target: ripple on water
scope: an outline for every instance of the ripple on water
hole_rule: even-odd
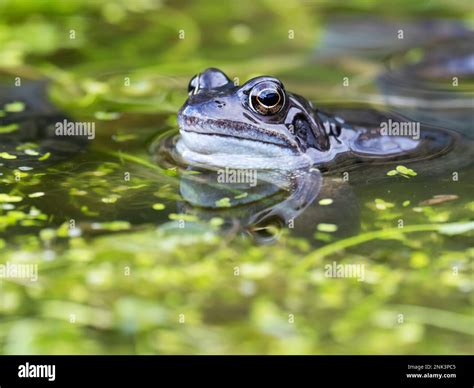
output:
[[[386,104],[391,108],[419,122],[451,129],[473,138],[474,134],[474,112],[473,108],[474,94],[474,57],[472,50],[474,43],[474,37],[470,35],[460,39],[448,40],[442,44],[434,46],[412,49],[400,55],[393,56],[388,64],[388,69],[378,78],[377,83],[384,96]]]

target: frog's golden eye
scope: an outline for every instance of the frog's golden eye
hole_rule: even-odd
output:
[[[189,95],[196,94],[198,90],[199,86],[199,75],[195,75],[190,81],[188,85],[188,93]]]
[[[285,94],[283,88],[275,82],[261,82],[253,87],[249,95],[249,103],[252,109],[256,112],[263,115],[270,115],[275,114],[281,111],[285,104]]]

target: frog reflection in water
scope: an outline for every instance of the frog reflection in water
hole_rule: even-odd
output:
[[[279,226],[292,223],[299,217],[295,225],[303,225],[303,229],[314,231],[314,227],[308,228],[309,224],[334,221],[334,216],[321,207],[312,212],[307,209],[317,198],[333,198],[338,214],[346,217],[338,225],[353,234],[359,226],[358,202],[350,186],[341,181],[341,173],[363,166],[363,174],[351,174],[351,183],[385,177],[386,171],[376,166],[387,163],[420,161],[446,156],[459,138],[453,132],[424,127],[416,136],[384,136],[381,132],[381,123],[398,117],[366,109],[347,109],[332,115],[319,110],[301,96],[287,92],[279,79],[266,76],[254,78],[241,86],[235,86],[223,72],[211,68],[192,78],[189,85],[189,97],[178,113],[180,135],[173,152],[175,161],[192,169],[199,169],[200,175],[184,175],[181,184],[181,193],[186,203],[186,212],[199,213],[201,217],[226,216],[239,221],[241,229],[248,231],[278,220]],[[218,172],[227,169],[257,169],[259,183],[255,189],[244,183],[239,186],[219,185]],[[219,205],[219,198],[230,199],[223,210]],[[283,198],[274,196],[279,188],[287,193]],[[448,157],[442,163],[445,168],[454,161]],[[436,170],[430,164],[430,175]],[[338,116],[349,118],[347,122]]]

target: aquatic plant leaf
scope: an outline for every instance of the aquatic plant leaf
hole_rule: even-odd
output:
[[[25,105],[24,103],[19,101],[15,101],[4,105],[4,109],[6,112],[15,113],[24,111],[25,107]]]
[[[0,134],[10,133],[15,131],[19,128],[18,124],[17,124],[13,123],[15,124],[11,124],[4,126],[0,126]]]
[[[453,223],[444,225],[440,227],[439,232],[443,234],[450,235],[454,235],[461,234],[474,230],[474,222],[466,222],[464,223]]]

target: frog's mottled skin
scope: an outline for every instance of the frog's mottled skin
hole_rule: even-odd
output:
[[[222,71],[210,68],[192,79],[192,92],[178,114],[181,138],[177,145],[177,152],[185,162],[192,165],[241,168],[271,168],[292,169],[332,162],[341,154],[349,154],[356,158],[382,158],[398,156],[416,149],[420,142],[407,137],[381,136],[379,131],[353,127],[344,122],[341,118],[323,113],[302,97],[286,91],[278,79],[266,76],[258,77],[250,80],[242,86],[235,86]],[[249,96],[262,84],[271,85],[281,91],[283,102],[280,110],[273,114],[261,114],[252,107]]]

